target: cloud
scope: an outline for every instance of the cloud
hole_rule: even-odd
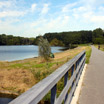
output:
[[[49,4],[44,4],[42,10],[41,11],[41,15],[44,15],[48,13],[49,9]]]
[[[21,6],[17,0],[5,0],[7,1],[2,0],[1,2],[0,0],[0,18],[12,17],[16,17],[23,16],[29,11],[25,10],[24,11],[24,7],[22,5]]]
[[[0,1],[0,8],[9,7],[11,6],[11,2],[7,1]]]
[[[63,27],[63,29],[65,25],[69,24],[69,16],[65,16],[61,15],[59,16],[54,19],[49,20],[46,24],[45,27],[49,29],[50,30],[54,29],[53,30],[55,29],[56,31],[55,27],[56,28],[58,29]]]
[[[16,17],[23,16],[27,13],[23,11],[2,11],[4,12],[0,12],[0,18],[7,17]]]
[[[66,5],[65,4],[62,8],[62,12],[69,12],[69,10],[77,5],[76,1],[75,3],[70,3]]]
[[[100,5],[104,4],[104,0],[86,0],[88,1],[84,0],[80,0],[80,3],[84,5],[88,5],[91,6],[96,7]]]
[[[82,19],[87,21],[89,24],[92,23],[97,23],[95,24],[103,23],[104,21],[104,14],[102,13],[104,13],[103,9],[104,11],[104,8],[100,7],[94,9],[93,7],[91,8],[92,7],[88,8],[86,6],[84,7],[82,8],[84,9],[80,10],[84,12],[80,13],[79,14],[79,18],[81,16]],[[78,10],[78,9],[77,8],[77,10]],[[102,12],[102,11],[103,11],[103,12]]]
[[[35,26],[35,29],[38,25],[40,28],[40,24],[42,27],[42,24],[46,24],[47,22],[47,20],[43,18],[38,18],[40,19],[33,21],[35,22],[30,23],[30,26],[34,28]]]
[[[98,10],[100,14],[104,14],[104,7],[102,6],[101,5],[98,9]]]
[[[93,22],[98,23],[104,23],[104,16],[92,16],[90,20]]]
[[[31,12],[34,12],[36,9],[37,4],[35,3],[31,5]]]
[[[36,34],[36,32],[40,34],[43,34],[47,32],[51,32],[62,31],[62,29],[67,30],[68,30],[69,21],[70,19],[69,18],[71,17],[67,16],[63,16],[62,15],[58,16],[56,18],[46,19],[38,19],[36,22],[35,20],[33,24],[30,24],[29,28],[30,27],[32,26],[33,29],[31,30],[34,30],[35,33],[33,34]],[[67,29],[66,27],[67,25]]]
[[[88,12],[90,13],[83,14],[83,19],[90,24],[91,23],[99,24],[103,24],[104,22],[104,15],[98,15],[95,13],[94,13]]]

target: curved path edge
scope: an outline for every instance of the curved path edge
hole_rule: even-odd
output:
[[[84,77],[87,65],[86,63],[85,65],[79,80],[78,85],[76,88],[74,95],[72,99],[71,104],[77,104],[78,102],[79,97],[81,89],[83,82]]]

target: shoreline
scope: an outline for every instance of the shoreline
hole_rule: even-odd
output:
[[[23,59],[11,60],[11,61],[8,61],[8,60],[0,60],[0,62],[15,62],[15,61],[23,61],[23,60],[27,60],[28,59],[38,58],[39,56],[30,57],[30,58],[23,58]],[[68,50],[77,48],[77,46],[74,46],[72,48],[69,47],[61,47],[60,49],[58,49],[60,52],[56,52],[53,54],[60,53],[60,52],[63,52]],[[60,46],[51,46],[51,47],[60,47]],[[32,45],[32,46],[37,46],[37,45]],[[14,45],[10,45],[10,46],[14,46]],[[19,45],[16,45],[16,46],[19,46]],[[29,46],[29,45],[26,45]],[[21,45],[20,45],[21,46]],[[23,46],[24,46],[24,45]]]
[[[0,62],[12,62],[25,60],[29,59],[38,58],[39,56],[38,55],[38,51],[36,55],[35,53],[34,56],[30,57],[26,57],[18,59],[18,58],[13,60],[7,59],[9,60],[0,60]],[[66,51],[62,49],[66,47],[62,47],[58,49],[55,50],[59,50],[55,52],[51,52],[55,54],[56,53],[57,53],[61,52]],[[67,48],[66,50],[68,50]],[[59,47],[59,46],[58,45],[58,47]]]
[[[8,91],[0,91],[0,98],[12,98],[13,99],[19,96],[19,94],[14,92]]]

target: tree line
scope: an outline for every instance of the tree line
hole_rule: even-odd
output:
[[[16,36],[3,34],[0,34],[0,45],[30,45],[34,44],[34,40],[36,39],[33,38],[27,38]]]
[[[49,41],[50,45],[55,46],[68,46],[72,44],[86,44],[90,43],[97,44],[104,44],[104,31],[100,28],[98,28],[92,31],[91,30],[89,31],[74,31],[64,32],[56,33],[58,32],[54,33],[45,33],[43,36],[43,38],[47,39]],[[35,38],[27,38],[16,36],[18,37],[11,35],[1,34],[0,37],[0,45],[38,45],[38,43],[40,36],[38,36]]]
[[[43,37],[48,39],[48,40],[52,45],[56,45],[60,46],[58,45],[64,46],[62,45],[67,46],[69,46],[71,44],[86,44],[90,43],[97,44],[104,44],[104,31],[100,28],[98,28],[92,31],[86,31],[82,30],[84,31],[79,31],[67,32],[53,33],[46,33]]]

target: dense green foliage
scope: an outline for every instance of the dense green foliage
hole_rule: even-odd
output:
[[[61,44],[56,44],[59,45],[60,45],[62,46],[64,43],[65,46],[69,46],[69,44],[85,44],[89,43],[98,44],[104,44],[104,31],[100,28],[98,28],[92,31],[78,31],[68,32],[54,33],[46,33],[44,36],[44,38],[47,38],[50,43],[53,43],[53,40],[57,40],[56,39],[62,42],[63,43],[62,45]]]
[[[58,45],[63,46],[64,46],[63,42],[62,41],[55,38],[50,42],[51,47],[52,46],[60,46]]]
[[[8,35],[2,34],[0,36],[0,45],[27,45],[34,44],[34,38],[27,38],[17,36],[19,37],[17,37],[12,35]]]
[[[53,46],[69,46],[71,44],[85,44],[89,43],[98,44],[104,44],[104,31],[100,28],[98,28],[92,31],[83,31],[85,30],[81,31],[66,32],[54,33],[48,33],[44,34],[44,36],[43,37],[48,39],[49,43]],[[31,44],[37,45],[38,43],[38,39],[41,37],[39,36],[35,37],[37,38],[29,38],[19,37],[18,35],[18,37],[10,35],[1,34],[0,37],[0,45],[33,45]]]

